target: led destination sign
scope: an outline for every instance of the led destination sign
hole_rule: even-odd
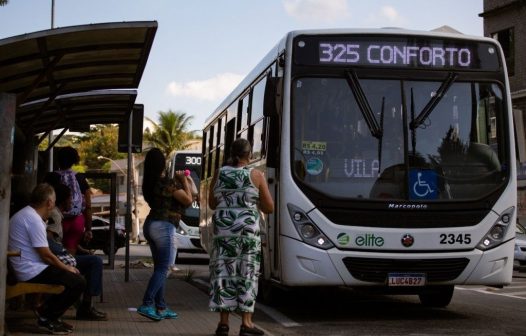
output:
[[[381,64],[388,65],[446,67],[459,67],[470,68],[473,62],[472,53],[469,48],[413,46],[385,44],[321,42],[319,45],[319,60],[320,64],[328,63],[347,64],[357,64],[374,65]]]
[[[296,64],[303,65],[321,65],[350,67],[357,66],[407,68],[448,69],[494,71],[500,70],[497,47],[491,43],[461,40],[416,37],[374,36],[298,36],[294,42],[294,59]]]

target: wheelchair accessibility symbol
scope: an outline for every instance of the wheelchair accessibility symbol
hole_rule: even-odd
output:
[[[422,170],[412,169],[409,174],[410,186],[410,199],[434,199],[438,198],[437,177],[436,173],[432,170]]]

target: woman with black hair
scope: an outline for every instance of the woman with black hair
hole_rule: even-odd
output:
[[[64,218],[62,222],[63,230],[63,242],[64,246],[71,254],[76,255],[79,247],[82,241],[90,241],[93,237],[91,229],[92,224],[91,201],[91,193],[89,185],[84,175],[73,171],[72,166],[79,163],[80,159],[78,152],[75,148],[68,146],[60,149],[57,154],[57,159],[59,170],[50,174],[45,178],[50,182],[57,178],[53,174],[59,175],[61,182],[70,188],[71,192],[71,207],[68,211],[64,212]]]
[[[142,305],[137,309],[138,313],[153,320],[158,321],[165,319],[177,319],[177,313],[167,307],[164,296],[165,285],[168,269],[175,257],[174,240],[175,231],[184,209],[190,205],[193,199],[191,190],[183,171],[177,171],[173,179],[168,178],[165,173],[166,160],[162,152],[157,148],[152,148],[146,155],[144,162],[144,174],[142,188],[144,197],[149,206],[150,210],[143,227],[143,233],[149,244],[154,264],[154,271],[149,281],[148,286],[144,294]]]
[[[214,176],[209,190],[208,201],[209,207],[215,210],[212,219],[214,230],[214,234],[210,259],[210,294],[209,309],[220,313],[220,321],[215,332],[216,336],[228,336],[229,328],[229,313],[237,311],[241,313],[242,319],[239,335],[243,336],[264,335],[263,331],[254,326],[252,319],[257,294],[261,255],[260,218],[259,210],[265,213],[273,213],[274,205],[265,177],[261,171],[247,167],[251,159],[252,151],[250,143],[245,139],[239,138],[232,143],[230,153],[231,157],[225,166],[220,168]]]

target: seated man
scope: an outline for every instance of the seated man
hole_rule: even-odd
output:
[[[83,294],[81,303],[77,310],[76,317],[77,320],[84,320],[107,321],[106,314],[95,309],[92,304],[92,297],[101,295],[102,286],[102,279],[103,263],[101,258],[90,254],[73,256],[66,250],[62,244],[62,224],[63,212],[69,209],[71,202],[71,190],[65,185],[61,183],[54,184],[56,195],[56,206],[50,215],[47,228],[48,234],[48,241],[51,251],[64,263],[78,268],[87,281],[87,285],[86,290]]]
[[[49,249],[46,233],[46,222],[55,204],[56,195],[52,186],[44,183],[36,186],[30,197],[30,204],[14,214],[10,220],[8,244],[8,249],[12,251],[20,251],[20,257],[12,258],[10,260],[18,281],[61,285],[65,287],[64,291],[60,294],[50,296],[37,310],[38,320],[38,327],[53,334],[66,334],[72,331],[72,326],[59,319],[73,303],[77,301],[86,288],[86,282],[77,268],[63,264]]]

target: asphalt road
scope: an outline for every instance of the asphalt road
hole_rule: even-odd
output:
[[[402,335],[413,335],[417,336],[432,335],[495,336],[505,335],[510,336],[526,336],[526,278],[517,276],[511,286],[504,289],[497,289],[482,287],[461,286],[456,288],[452,302],[447,308],[437,309],[423,307],[416,296],[392,296],[364,294],[350,289],[320,290],[305,290],[283,294],[279,303],[272,307],[258,305],[258,310],[266,312],[265,316],[257,315],[256,321],[266,329],[272,331],[274,335],[358,335],[362,336],[375,335],[395,336]]]
[[[271,306],[258,302],[254,319],[257,324],[275,336],[281,335],[304,336],[314,335],[333,336],[353,335],[368,336],[433,336],[444,335],[481,336],[526,336],[526,269],[515,270],[512,285],[502,289],[498,289],[481,286],[457,286],[451,304],[446,308],[439,309],[422,307],[417,296],[399,296],[373,295],[346,288],[326,289],[317,290],[309,289],[280,292],[279,299]],[[208,280],[208,258],[206,254],[192,254],[180,253],[177,265],[179,271],[189,273],[195,285],[205,291]],[[130,262],[149,259],[148,245],[131,245],[130,250]],[[115,263],[122,262],[124,249],[120,249]]]

